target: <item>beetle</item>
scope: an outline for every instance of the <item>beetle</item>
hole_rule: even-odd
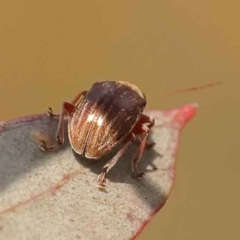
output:
[[[52,109],[49,107],[48,115],[51,117],[58,115],[59,119],[56,137],[56,143],[48,147],[43,140],[40,148],[44,151],[54,151],[64,143],[64,116],[68,115],[68,136],[72,149],[78,154],[88,159],[98,160],[114,149],[117,145],[122,144],[121,148],[111,160],[102,168],[102,172],[98,176],[97,181],[99,187],[106,187],[106,175],[109,171],[118,161],[126,151],[130,145],[134,142],[138,135],[141,141],[136,155],[132,162],[132,169],[133,177],[138,178],[143,177],[144,173],[139,173],[137,167],[138,162],[140,159],[146,146],[153,146],[155,143],[149,144],[147,142],[150,130],[154,125],[154,119],[143,113],[147,103],[146,97],[138,87],[131,83],[122,81],[113,81],[107,80],[94,83],[89,91],[82,91],[70,102],[63,102],[61,113],[57,115],[52,113]]]

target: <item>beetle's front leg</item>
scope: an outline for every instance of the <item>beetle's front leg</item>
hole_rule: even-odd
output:
[[[151,117],[145,114],[142,114],[142,115],[139,122],[138,121],[137,129],[138,133],[136,134],[140,134],[140,137],[141,141],[143,141],[145,136],[143,136],[141,135],[143,131],[142,130],[140,126],[140,130],[138,126],[142,124],[147,125],[148,128],[150,129],[154,126],[155,122],[154,118]],[[145,148],[153,148],[151,147],[155,146],[155,143],[154,142],[152,143],[146,143]]]
[[[53,151],[57,149],[58,147],[64,143],[64,117],[65,113],[71,114],[75,107],[75,106],[70,103],[66,102],[65,101],[62,105],[62,110],[60,114],[57,131],[56,138],[56,143],[50,146],[47,146],[45,141],[41,141],[42,143],[39,147],[44,151]]]
[[[139,173],[137,169],[137,165],[139,161],[142,156],[144,150],[147,144],[147,140],[149,133],[149,128],[144,125],[141,125],[142,129],[143,133],[144,131],[144,136],[140,145],[138,154],[137,155],[133,160],[132,163],[132,167],[133,177],[138,178],[140,178],[144,176],[144,173],[143,172]]]
[[[101,174],[98,175],[98,180],[97,178],[98,184],[98,186],[102,188],[105,188],[106,182],[106,175],[109,171],[118,161],[123,155],[126,151],[130,144],[134,142],[135,138],[135,135],[132,133],[125,141],[124,145],[122,147],[118,152],[103,168]]]
[[[141,136],[142,141],[141,142],[137,156],[133,159],[132,163],[132,167],[133,177],[138,178],[140,178],[144,176],[144,174],[143,172],[139,173],[137,169],[137,165],[140,159],[141,158],[145,148],[147,147],[151,147],[155,145],[155,143],[147,143],[148,138],[150,130],[154,125],[155,121],[148,116],[144,114],[143,114],[140,120],[137,124],[133,131],[136,135],[139,134],[143,134],[143,136]],[[149,125],[146,125],[147,124]]]
[[[85,96],[86,95],[88,91],[84,90],[84,91],[78,93],[71,102],[72,105],[76,105],[79,100],[81,97],[81,96]],[[51,107],[49,107],[47,113],[48,116],[51,117],[60,117],[60,114],[54,114]]]

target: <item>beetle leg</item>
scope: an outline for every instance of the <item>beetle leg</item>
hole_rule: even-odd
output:
[[[71,114],[75,107],[73,104],[66,102],[65,101],[62,105],[62,110],[59,119],[58,126],[57,130],[56,143],[50,146],[47,146],[45,141],[41,141],[42,143],[39,147],[44,151],[53,151],[57,149],[58,147],[64,143],[64,117],[65,113]]]
[[[81,97],[81,96],[85,96],[86,95],[88,91],[84,90],[86,91],[83,91],[77,94],[71,102],[72,105],[76,105],[79,100]],[[51,107],[49,107],[47,113],[48,116],[51,117],[60,117],[60,114],[54,114]]]
[[[149,134],[150,130],[154,125],[155,121],[148,116],[144,114],[143,115],[133,131],[136,134],[145,134],[140,138],[142,139],[137,156],[133,159],[132,164],[132,168],[133,176],[136,178],[140,178],[144,176],[144,173],[138,173],[137,166],[137,165],[139,161],[142,156],[145,147],[151,147],[155,145],[155,143],[147,143],[147,141]],[[148,126],[145,125],[148,124]]]
[[[141,140],[142,141],[143,141],[145,136],[141,135],[142,133],[141,125],[143,124],[148,126],[147,127],[150,129],[154,126],[155,122],[154,118],[152,118],[149,116],[145,114],[142,114],[142,115],[137,125],[133,131],[137,134],[141,134],[139,136]],[[146,143],[145,147],[148,148],[152,148],[155,144],[154,142],[152,143]],[[140,129],[139,127],[140,125]]]
[[[153,127],[155,123],[155,122],[154,118],[151,117],[145,114],[142,114],[140,119],[140,123],[145,124],[149,124],[148,127],[149,129]]]
[[[99,187],[104,188],[106,184],[106,175],[110,170],[118,161],[123,155],[126,151],[129,146],[135,139],[135,135],[133,133],[125,140],[125,144],[122,147],[117,153],[102,169],[102,170],[101,174],[98,175],[98,179],[97,179]]]
[[[132,168],[133,176],[136,178],[140,178],[144,176],[144,173],[138,173],[137,166],[137,165],[139,161],[142,156],[144,150],[147,143],[147,139],[149,134],[149,128],[144,125],[141,125],[141,127],[142,133],[146,133],[145,134],[139,148],[139,151],[136,157],[133,159],[132,164]]]
[[[73,100],[71,102],[72,105],[76,105],[79,100],[81,96],[85,96],[86,95],[88,91],[84,90],[86,91],[83,91],[77,94]]]
[[[146,143],[145,148],[151,148],[157,144],[154,142],[151,143]],[[145,136],[140,136],[141,140],[142,141],[143,141]]]

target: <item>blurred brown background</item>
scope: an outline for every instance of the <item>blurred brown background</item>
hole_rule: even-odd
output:
[[[45,0],[39,1],[19,0],[1,2],[0,12],[0,120],[46,111],[48,106],[52,106],[55,111],[59,111],[62,101],[69,100],[79,91],[89,88],[95,81],[107,79],[129,81],[138,85],[147,95],[149,108],[173,108],[188,102],[198,102],[200,106],[197,116],[189,124],[183,133],[177,164],[176,182],[169,200],[165,206],[146,228],[138,239],[190,240],[195,239],[240,239],[239,227],[240,217],[240,193],[239,188],[240,176],[239,123],[240,39],[240,2],[235,0],[223,1],[211,0],[135,1],[79,1]],[[216,81],[223,81],[222,85],[217,87],[195,92],[181,94],[165,99],[159,96],[169,91],[211,83]]]

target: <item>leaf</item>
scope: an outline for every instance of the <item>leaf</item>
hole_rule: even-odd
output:
[[[180,134],[185,125],[196,113],[196,104],[188,104],[176,109],[163,111],[155,110],[150,110],[146,112],[155,118],[156,123],[151,133],[150,143],[152,140],[157,144],[151,149],[146,149],[144,154],[139,164],[139,169],[147,174],[140,180],[131,179],[131,162],[138,144],[133,144],[119,162],[107,175],[106,191],[100,191],[97,187],[96,179],[102,167],[111,156],[107,157],[101,161],[92,161],[81,158],[73,152],[67,140],[59,150],[49,153],[41,152],[38,147],[38,139],[44,139],[49,142],[54,140],[58,121],[49,117],[45,114],[29,116],[0,123],[0,239],[88,239],[94,240],[109,239],[135,239],[150,220],[161,208],[168,198],[173,185],[175,174],[175,159],[179,144]]]

